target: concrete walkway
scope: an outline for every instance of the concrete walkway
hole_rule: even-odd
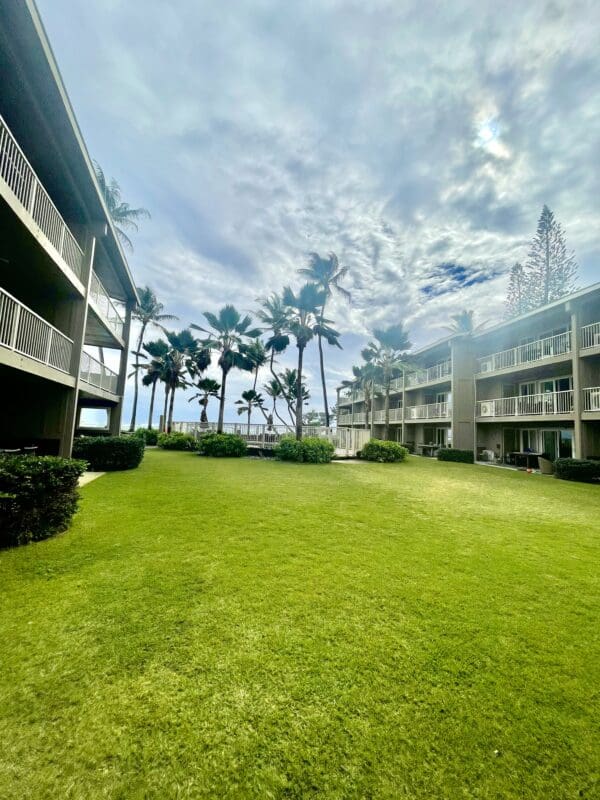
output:
[[[79,487],[85,486],[85,485],[98,478],[105,474],[104,472],[95,472],[85,471],[79,479],[78,483]]]

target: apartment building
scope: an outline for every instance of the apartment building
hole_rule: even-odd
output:
[[[93,408],[106,417],[106,429],[115,434],[120,431],[122,402],[127,370],[130,320],[137,298],[134,282],[97,184],[93,167],[35,5],[31,0],[15,0],[0,7],[0,258],[0,448],[38,445],[39,452],[69,455],[83,409]]]
[[[600,456],[600,284],[596,284],[526,314],[468,336],[451,336],[414,352],[410,358],[416,368],[393,381],[390,405],[391,438],[414,444],[418,453],[431,454],[441,445],[474,450],[479,460],[517,465],[521,456],[530,452],[550,454],[551,458]],[[367,419],[364,393],[358,389],[345,392],[338,390],[338,426],[365,426]],[[369,423],[375,436],[381,436],[385,417],[383,396],[376,391]]]

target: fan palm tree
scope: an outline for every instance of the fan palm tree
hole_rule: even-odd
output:
[[[336,253],[330,252],[326,258],[314,252],[309,254],[307,267],[299,269],[299,273],[305,276],[325,292],[325,298],[320,310],[320,322],[324,323],[325,308],[328,299],[336,292],[349,302],[351,299],[351,293],[340,284],[348,273],[348,267],[340,267]],[[327,394],[324,363],[323,344],[323,338],[328,338],[318,329],[317,334],[322,388],[324,404],[326,426],[330,427],[330,417]],[[334,344],[341,348],[338,340]]]
[[[145,365],[146,372],[142,379],[142,385],[151,387],[151,393],[148,422],[148,430],[152,429],[156,387],[158,382],[162,379],[165,369],[165,358],[169,350],[169,343],[162,339],[143,343],[143,349],[150,357],[150,362]]]
[[[257,409],[261,411],[266,420],[267,416],[264,410],[264,397],[253,389],[242,391],[241,400],[236,401],[236,405],[238,405],[238,415],[247,414],[247,434],[249,437],[250,433],[251,417],[253,409]]]
[[[107,179],[99,163],[94,161],[96,177],[102,195],[120,240],[133,252],[132,242],[122,228],[124,227],[137,232],[139,219],[150,218],[150,212],[144,208],[134,208],[122,200],[121,189],[115,178]]]
[[[406,358],[406,351],[412,346],[402,323],[398,323],[385,329],[378,329],[373,331],[374,338],[362,352],[362,356],[371,371],[372,376],[382,386],[385,400],[385,416],[384,439],[389,440],[389,413],[391,382],[394,378],[399,376],[408,365]]]
[[[218,398],[221,385],[215,380],[208,378],[201,378],[194,386],[200,391],[187,401],[190,402],[199,398],[198,402],[202,409],[201,413],[200,422],[202,426],[208,425],[207,407],[210,397]]]
[[[221,390],[217,431],[222,434],[225,406],[227,377],[232,368],[237,368],[250,371],[254,368],[246,353],[249,343],[260,336],[261,331],[257,328],[251,328],[252,320],[249,315],[242,317],[233,305],[226,305],[216,314],[209,312],[202,312],[210,327],[210,330],[194,324],[190,327],[205,333],[209,336],[200,343],[209,350],[214,350],[219,353],[218,364],[221,370]]]
[[[134,352],[136,358],[134,376],[134,394],[131,419],[129,429],[132,433],[135,429],[138,398],[138,379],[140,367],[139,361],[141,353],[142,343],[148,326],[154,326],[165,332],[162,322],[178,319],[173,315],[163,313],[164,305],[157,300],[156,295],[150,287],[146,286],[142,288],[138,287],[139,304],[133,312],[133,316],[141,325],[136,348]]]

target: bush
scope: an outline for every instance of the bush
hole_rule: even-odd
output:
[[[158,434],[157,441],[158,447],[166,450],[189,451],[194,451],[198,449],[198,443],[193,435],[180,432],[173,432]]]
[[[569,458],[560,458],[555,461],[555,473],[557,478],[567,480],[585,482],[591,482],[600,478],[600,465],[597,461]]]
[[[335,451],[334,445],[329,440],[316,437],[306,437],[298,442],[293,435],[287,435],[282,437],[274,449],[274,454],[277,459],[284,461],[291,461],[301,463],[330,463]]]
[[[199,444],[198,448],[201,455],[216,457],[241,457],[247,454],[247,446],[245,440],[240,436],[236,434],[214,433],[209,433],[201,436],[199,440]]]
[[[414,442],[410,442],[404,443],[405,442],[401,443],[402,448],[403,447],[407,450],[409,454],[414,454],[415,452],[415,444]]]
[[[371,439],[363,447],[361,453],[361,458],[365,460],[386,463],[399,462],[404,461],[408,453],[407,448],[397,442],[375,439]]]
[[[471,450],[462,450],[451,448],[440,448],[437,452],[437,459],[440,461],[467,463],[474,464],[474,452]]]
[[[92,437],[82,437],[75,440],[72,453],[74,457],[88,461],[89,469],[93,471],[111,471],[131,469],[138,467],[144,455],[144,440],[138,435],[115,437],[106,436]]]
[[[77,489],[78,479],[86,468],[86,462],[52,456],[0,456],[0,547],[14,546],[44,539],[67,529],[77,507],[78,495]]]
[[[138,428],[135,432],[135,434],[143,438],[146,446],[156,446],[159,434],[158,430],[143,428]]]

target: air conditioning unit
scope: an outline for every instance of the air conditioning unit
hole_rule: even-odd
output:
[[[480,416],[485,417],[491,417],[495,416],[495,405],[494,401],[482,401],[480,404]]]

